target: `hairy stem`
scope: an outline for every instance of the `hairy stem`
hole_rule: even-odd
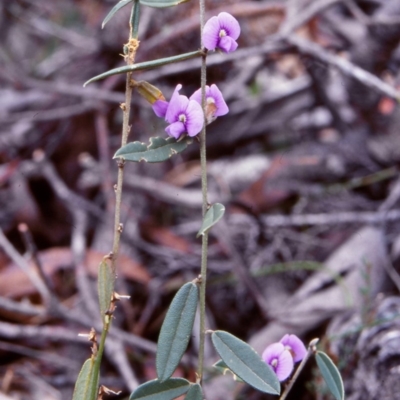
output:
[[[197,373],[199,382],[201,382],[203,376],[204,358],[205,332],[205,315],[207,266],[208,238],[208,234],[207,232],[202,235],[201,271],[200,294],[199,304],[200,302],[200,329],[199,354],[198,369]],[[206,120],[204,126],[200,134],[200,151],[201,169],[202,197],[203,201],[202,208],[203,218],[208,208],[207,187],[207,175],[206,152]],[[205,114],[206,98],[205,100],[206,78],[206,53],[202,54],[201,75],[202,106]],[[203,40],[203,31],[205,15],[205,0],[200,0],[200,25],[201,47],[204,51]]]

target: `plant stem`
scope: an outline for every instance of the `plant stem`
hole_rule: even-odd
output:
[[[116,197],[115,206],[114,236],[111,260],[111,269],[112,273],[116,278],[116,262],[118,255],[122,230],[122,225],[120,221],[121,211],[122,193],[124,169],[125,164],[123,160],[118,160],[118,170],[117,183],[115,187]],[[130,24],[130,29],[129,40],[126,46],[124,46],[125,55],[125,59],[128,65],[134,64],[135,57],[139,42],[137,39],[138,34],[139,12],[139,0],[135,0],[131,13]],[[121,147],[127,143],[128,137],[130,130],[129,122],[132,96],[131,72],[127,73],[126,82],[125,102],[121,106],[123,113],[123,122],[121,143]],[[99,345],[98,352],[95,359],[95,374],[99,374],[100,366],[107,336],[111,323],[112,315],[102,315],[103,324],[103,328]],[[115,278],[113,284],[115,284]]]
[[[199,301],[200,305],[200,340],[199,345],[198,376],[198,381],[201,382],[203,376],[204,358],[205,334],[205,307],[207,268],[208,238],[208,234],[207,232],[202,235],[201,273],[200,292],[200,297]],[[208,208],[207,187],[207,175],[206,152],[206,120],[204,126],[200,134],[200,153],[201,169],[202,197],[203,201],[202,208],[203,218]],[[205,114],[206,101],[205,97],[206,79],[206,53],[202,54],[201,75],[201,81],[202,103],[203,110]],[[203,31],[205,15],[205,0],[200,0],[200,24],[201,46],[204,51],[203,40]]]
[[[113,274],[116,274],[116,260],[118,255],[121,235],[122,231],[122,226],[120,220],[121,211],[122,193],[124,169],[125,164],[123,160],[118,160],[118,174],[116,188],[115,218],[114,225],[114,239],[112,253],[113,253],[111,265]],[[137,40],[138,32],[139,8],[139,1],[135,0],[131,13],[129,42],[125,47],[127,50],[126,59],[127,65],[132,65],[134,64],[136,52],[140,42]],[[129,122],[132,96],[132,87],[131,83],[132,73],[128,71],[126,78],[125,102],[121,106],[123,113],[123,122],[121,143],[121,147],[126,144],[130,130]]]

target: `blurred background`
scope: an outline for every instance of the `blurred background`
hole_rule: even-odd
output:
[[[207,145],[210,201],[223,203],[227,210],[224,218],[210,233],[207,327],[231,332],[252,345],[259,352],[288,332],[300,336],[306,343],[319,336],[321,348],[333,358],[342,372],[348,400],[400,399],[400,206],[400,137],[399,132],[400,0],[315,0],[261,1],[207,0],[208,18],[224,10],[238,18],[242,30],[237,51],[228,55],[215,53],[208,55],[208,84],[217,83],[231,111],[207,127]],[[0,399],[70,400],[79,368],[90,355],[90,343],[78,334],[99,326],[96,286],[98,263],[111,249],[117,165],[111,158],[120,145],[125,78],[119,74],[83,88],[83,83],[91,77],[124,64],[121,50],[128,37],[129,6],[120,10],[102,31],[101,22],[117,0],[14,0],[0,3]],[[127,163],[122,208],[123,231],[121,254],[118,264],[118,293],[131,295],[131,299],[119,303],[102,366],[101,383],[121,394],[112,398],[126,399],[138,384],[155,377],[155,350],[159,330],[171,299],[181,285],[199,275],[201,244],[196,235],[201,223],[201,203],[199,146],[196,140],[184,152],[161,164]],[[159,10],[142,6],[137,63],[199,49],[198,3],[192,0],[177,7]],[[159,87],[168,100],[178,82],[184,84],[181,93],[190,96],[200,85],[200,59],[195,59],[134,75],[135,80],[146,80]],[[214,371],[211,366],[218,358],[212,348],[207,346],[205,391],[207,400],[271,398]],[[165,121],[156,117],[147,102],[134,93],[130,140],[148,141],[151,136],[165,136]],[[331,398],[311,360],[288,399],[306,400]],[[198,339],[195,331],[187,354],[175,375],[194,380]]]

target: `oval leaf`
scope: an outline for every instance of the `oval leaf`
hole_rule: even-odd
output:
[[[171,400],[177,397],[186,393],[189,389],[191,385],[190,382],[185,379],[181,378],[172,378],[162,382],[158,380],[153,380],[145,383],[139,386],[130,396],[129,400]]]
[[[162,8],[174,6],[188,1],[189,0],[140,0],[140,2],[143,6],[144,5],[157,8]]]
[[[74,390],[72,400],[93,400],[97,399],[98,383],[99,377],[97,373],[95,377],[94,368],[94,360],[91,358],[86,360],[82,367],[77,379]]]
[[[122,158],[127,161],[131,161],[138,162],[143,161],[152,163],[165,161],[175,154],[182,152],[192,142],[191,138],[187,137],[179,141],[171,137],[167,138],[167,139],[159,137],[151,137],[149,145],[138,141],[129,143],[119,149],[115,154],[113,158]]]
[[[203,393],[200,385],[198,384],[193,384],[187,393],[185,397],[185,400],[203,400]]]
[[[203,222],[201,227],[196,237],[203,235],[214,225],[222,218],[225,212],[225,206],[219,203],[215,203],[208,209],[203,219]]]
[[[275,374],[272,370],[261,358],[255,351],[255,350],[246,343],[227,332],[221,331],[215,331],[212,335],[212,341],[215,348],[227,366],[240,378],[246,383],[263,392],[276,395],[280,395],[280,384]]]
[[[114,288],[114,281],[115,277],[111,270],[110,266],[103,260],[99,265],[98,282],[98,288],[99,304],[100,308],[101,318],[104,324],[104,317],[107,310],[109,309]]]
[[[102,24],[102,30],[106,24],[114,15],[117,11],[131,2],[133,2],[133,0],[122,0],[118,2],[107,15],[104,20]]]
[[[186,53],[180,55],[169,57],[159,59],[131,65],[127,65],[113,69],[92,78],[83,84],[84,88],[88,84],[93,82],[113,75],[150,69],[173,63],[186,60],[200,56],[204,53],[200,50],[197,51]]]
[[[175,296],[171,303],[162,326],[158,340],[156,359],[156,363],[157,375],[161,382],[169,378],[175,370],[181,359],[187,347],[192,331],[198,300],[198,287],[194,284],[190,282],[182,286]]]
[[[343,400],[345,396],[343,382],[340,373],[335,365],[328,355],[321,351],[318,351],[316,355],[316,360],[317,364],[326,383],[330,391],[336,400]]]

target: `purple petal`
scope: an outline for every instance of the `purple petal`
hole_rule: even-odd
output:
[[[202,109],[199,103],[194,100],[190,100],[186,112],[186,128],[187,132],[190,137],[196,136],[202,129],[204,125],[204,114]]]
[[[171,123],[175,122],[179,120],[180,115],[185,115],[189,100],[186,96],[180,95],[176,97],[175,97],[173,101],[172,97],[168,107],[165,118],[167,122]]]
[[[193,96],[190,96],[190,100],[194,100],[200,104],[201,106],[202,100],[202,93],[201,88],[200,88],[191,95]],[[209,89],[209,87],[210,86],[206,85],[206,96]]]
[[[264,351],[262,355],[263,360],[271,367],[276,374],[279,380],[282,381],[286,379],[291,373],[293,369],[293,359],[289,351],[285,349],[285,346],[281,343],[273,343],[267,347]]]
[[[291,334],[292,335],[286,334],[280,341],[285,347],[286,349],[290,351],[295,362],[301,361],[306,355],[307,354],[307,350],[302,341],[295,335]]]
[[[169,103],[166,101],[162,100],[158,100],[154,102],[152,106],[153,110],[158,117],[166,118],[165,117],[166,113]]]
[[[216,47],[219,40],[220,24],[218,17],[214,16],[208,20],[204,26],[203,32],[203,36],[202,38],[204,47],[209,50],[215,50]]]
[[[293,359],[289,351],[288,350],[284,350],[279,357],[278,362],[278,364],[275,370],[275,372],[279,381],[283,381],[288,378],[293,370],[294,364]]]
[[[177,121],[173,117],[182,110],[177,110],[178,107],[179,109],[179,97],[180,99],[179,91],[181,90],[182,86],[181,84],[178,84],[175,89],[173,94],[170,100],[168,107],[166,111],[165,119],[169,122],[171,123]]]
[[[236,41],[230,37],[228,36],[224,36],[222,37],[221,37],[218,43],[218,48],[225,52],[225,53],[229,53],[234,51],[237,49],[238,45]]]
[[[285,349],[284,345],[281,343],[274,343],[270,345],[264,350],[264,351],[262,355],[263,360],[268,364],[271,365],[271,363],[274,359],[278,359],[280,355]]]
[[[214,115],[216,117],[224,115],[228,113],[229,109],[225,101],[221,92],[218,87],[214,84],[209,88],[207,95],[206,93],[207,98],[210,97],[214,100],[217,110]]]
[[[169,125],[165,130],[168,134],[176,139],[177,139],[186,131],[185,126],[182,122],[178,121]]]
[[[239,37],[241,31],[239,23],[232,15],[226,12],[222,12],[218,15],[218,19],[220,27],[225,30],[228,36],[235,40]]]

